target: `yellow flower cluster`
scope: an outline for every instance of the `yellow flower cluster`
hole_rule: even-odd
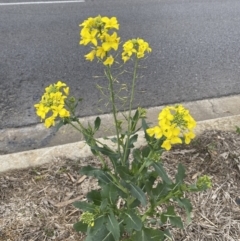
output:
[[[41,99],[40,103],[33,105],[36,109],[36,114],[42,119],[40,120],[44,120],[44,125],[48,128],[55,125],[55,119],[58,117],[62,118],[69,117],[70,115],[69,111],[65,109],[65,100],[67,97],[69,93],[69,87],[64,83],[60,81],[59,80],[56,84],[52,84],[49,86],[45,88],[45,92]]]
[[[109,53],[112,49],[116,51],[118,48],[120,37],[118,37],[117,33],[113,31],[112,33],[108,32],[114,29],[119,29],[119,25],[116,17],[109,18],[107,17],[101,17],[100,15],[94,18],[89,18],[79,25],[82,28],[80,32],[80,38],[81,36],[80,44],[85,45],[92,44],[92,51],[85,55],[85,58],[90,61],[91,61],[96,57],[102,60],[103,64],[111,66],[114,62],[114,58]]]
[[[124,62],[128,61],[134,53],[135,55],[136,53],[136,57],[139,58],[143,58],[145,54],[145,52],[151,52],[152,50],[149,46],[149,44],[142,39],[138,38],[137,39],[133,39],[126,41],[123,45],[123,49],[122,58]]]
[[[186,144],[189,144],[191,141],[195,136],[193,129],[195,128],[196,124],[195,120],[193,118],[190,114],[188,110],[187,110],[181,105],[177,105],[175,106],[168,106],[161,111],[159,115],[158,120],[159,122],[157,126],[147,129],[146,131],[149,136],[153,136],[157,139],[164,138],[164,140],[161,146],[161,147],[167,149],[165,150],[170,150],[173,143],[174,144],[182,143],[182,138],[184,138]]]

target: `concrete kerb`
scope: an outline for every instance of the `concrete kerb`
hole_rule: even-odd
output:
[[[197,135],[201,134],[204,130],[219,130],[232,131],[236,129],[236,126],[240,126],[240,108],[237,107],[240,100],[240,96],[233,96],[219,99],[215,99],[200,101],[185,103],[184,106],[189,109],[191,113],[197,121],[197,127],[195,131]],[[78,160],[92,155],[89,147],[86,145],[84,141],[80,141],[68,144],[60,145],[27,151],[3,155],[0,155],[0,172],[5,172],[10,170],[19,169],[37,166],[54,161],[57,158],[64,158],[74,160]],[[148,108],[148,121],[154,124],[156,123],[158,113],[163,107]],[[144,133],[140,130],[138,141],[135,146],[138,147],[145,145]],[[114,144],[110,140],[106,140],[102,138],[98,138],[103,142],[114,147]],[[104,115],[102,118],[103,124],[105,119],[107,118],[109,124],[109,115]]]

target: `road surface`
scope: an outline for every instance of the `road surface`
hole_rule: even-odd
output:
[[[91,16],[101,15],[116,16],[120,23],[120,34],[123,41],[135,37],[142,37],[149,42],[153,50],[147,59],[142,62],[144,68],[139,73],[144,76],[139,78],[136,88],[136,99],[133,106],[152,107],[172,103],[196,100],[229,95],[240,93],[240,13],[239,15],[240,1],[236,0],[114,0],[90,0],[74,2],[70,1],[45,1],[1,0],[0,5],[0,116],[0,129],[19,127],[33,125],[40,122],[34,111],[33,104],[38,102],[46,86],[60,79],[69,85],[73,94],[84,99],[78,112],[79,116],[89,116],[100,113],[100,109],[104,112],[108,111],[99,101],[101,94],[95,89],[96,84],[105,85],[106,79],[92,77],[103,75],[102,68],[94,63],[86,62],[83,56],[89,51],[84,47],[79,45],[79,23]]]

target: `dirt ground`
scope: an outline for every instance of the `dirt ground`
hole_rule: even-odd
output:
[[[97,188],[96,180],[80,175],[78,172],[81,167],[88,164],[98,165],[97,161],[93,157],[82,159],[77,161],[56,159],[53,163],[38,167],[8,172],[0,174],[0,241],[72,241],[83,241],[83,234],[78,234],[73,230],[72,225],[79,219],[81,212],[73,207],[72,202],[79,200],[84,200],[86,193],[93,188]],[[207,174],[212,178],[213,188],[207,191],[200,193],[192,193],[186,196],[191,200],[193,205],[192,220],[191,224],[186,224],[183,230],[172,228],[173,240],[180,241],[240,241],[240,135],[232,132],[210,131],[204,133],[187,146],[184,145],[176,146],[169,152],[165,152],[163,156],[163,162],[170,175],[174,175],[179,162],[185,165],[187,176],[186,181],[191,183],[195,181],[199,175]]]

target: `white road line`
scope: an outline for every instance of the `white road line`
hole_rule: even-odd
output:
[[[17,5],[26,5],[41,4],[52,4],[67,3],[71,3],[86,2],[83,0],[70,0],[68,1],[51,1],[45,2],[47,1],[37,2],[24,2],[8,3],[0,3],[0,6]]]

